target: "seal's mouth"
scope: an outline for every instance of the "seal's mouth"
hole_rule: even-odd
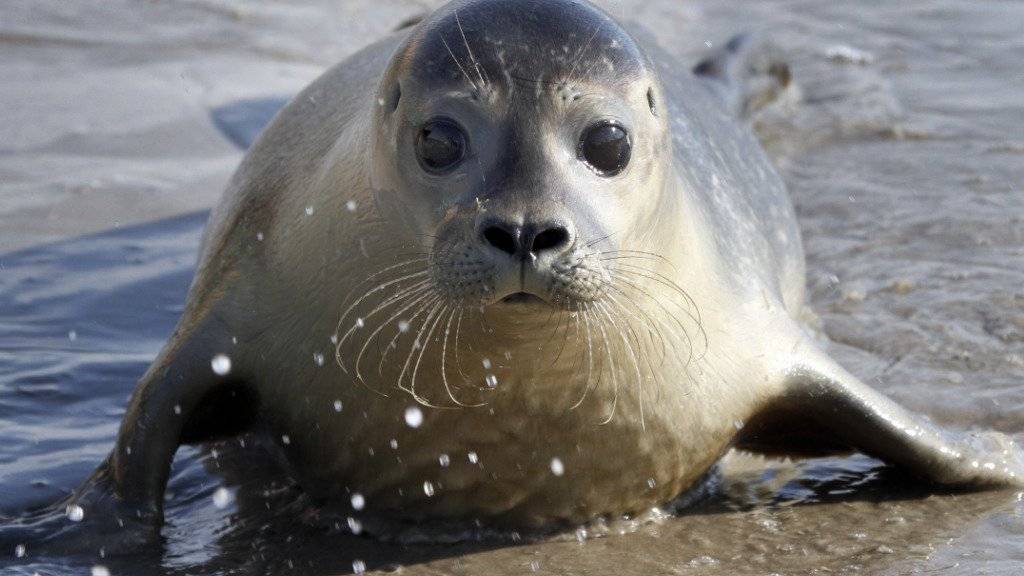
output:
[[[541,298],[533,294],[521,291],[507,295],[499,301],[505,304],[535,304],[533,305],[540,304],[545,305],[548,303]]]

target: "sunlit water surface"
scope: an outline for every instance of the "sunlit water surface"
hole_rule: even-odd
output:
[[[0,110],[0,439],[0,515],[55,500],[73,488],[109,452],[127,396],[180,315],[206,213],[241,155],[210,121],[210,110],[238,99],[292,94],[334,62],[434,3],[406,2],[252,2],[205,0],[178,2],[15,0],[5,3],[0,21]],[[1024,431],[1024,193],[1024,5],[1017,3],[755,1],[719,4],[658,1],[604,3],[612,13],[647,24],[685,66],[736,31],[759,28],[773,36],[794,68],[798,92],[756,117],[758,131],[782,167],[797,206],[808,252],[810,296],[834,355],[868,382],[944,425]],[[3,574],[87,574],[98,563],[114,574],[330,574],[365,569],[415,574],[1019,574],[1024,566],[1024,506],[1014,492],[928,495],[866,457],[789,463],[730,454],[713,495],[684,514],[638,525],[624,522],[544,541],[443,545],[386,543],[314,526],[311,507],[285,477],[236,442],[180,450],[170,484],[163,554],[127,558],[74,560],[0,551]]]

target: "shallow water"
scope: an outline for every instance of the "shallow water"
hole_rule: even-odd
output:
[[[209,119],[212,108],[241,99],[292,94],[330,64],[422,10],[424,3],[190,1],[173,3],[23,1],[6,2],[0,16],[0,110],[0,398],[0,515],[54,500],[77,484],[109,451],[126,397],[180,314],[204,218],[241,154]],[[1024,428],[1024,109],[1024,5],[1016,3],[754,1],[722,4],[605,2],[613,13],[641,20],[685,63],[740,29],[769,31],[793,66],[800,95],[757,116],[757,129],[779,160],[797,205],[808,253],[810,297],[835,356],[866,381],[946,426],[985,427],[1019,434]],[[170,488],[164,554],[102,562],[114,573],[326,574],[352,571],[356,559],[372,570],[404,563],[403,574],[1017,574],[1024,565],[1024,506],[1013,492],[929,495],[864,457],[788,463],[731,455],[721,485],[706,504],[624,535],[523,544],[396,545],[305,527],[309,506],[265,461],[243,458],[230,444],[179,451]],[[38,558],[30,550],[24,560],[0,551],[3,573],[82,574],[99,561]],[[219,509],[212,496],[225,484],[235,499]]]

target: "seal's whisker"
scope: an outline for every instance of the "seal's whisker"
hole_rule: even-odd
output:
[[[614,416],[618,401],[618,379],[615,361],[609,342],[608,333],[604,319],[596,315],[595,320],[602,336],[602,343],[605,352],[602,358],[607,360],[609,368],[609,373],[613,389],[613,396],[612,405],[606,418],[598,423],[602,425],[608,424]],[[597,308],[597,300],[593,303]]]
[[[649,355],[634,326],[629,317],[635,318],[643,324],[643,320],[633,316],[606,293],[605,298],[602,302],[607,314],[611,315],[611,320],[615,325],[617,334],[624,339],[624,343],[632,354],[634,366],[639,376],[641,371],[640,360],[653,372],[654,368],[650,363]]]
[[[638,403],[641,427],[641,429],[646,430],[644,405],[642,389],[643,389],[643,378],[636,352],[626,336],[624,329],[619,327],[619,323],[615,320],[615,316],[609,311],[608,305],[604,302],[598,301],[596,304],[608,320],[619,336],[623,344],[628,352],[635,371]]]
[[[411,295],[424,290],[429,290],[433,284],[432,280],[428,278],[414,283],[410,286],[403,287],[393,294],[384,299],[382,302],[369,311],[358,318],[363,321],[362,324],[393,304]],[[357,321],[339,338],[339,342],[344,342],[356,329],[360,328],[361,323]]]
[[[554,331],[552,331],[552,337],[557,333],[559,328],[564,320],[565,327],[562,334],[561,343],[558,351],[551,363],[552,367],[556,365],[561,356],[564,351],[567,339],[570,322],[570,319],[568,311],[561,311],[560,314],[559,323]]]
[[[419,401],[420,396],[415,391],[418,371],[424,355],[433,339],[434,331],[450,305],[446,303],[442,302],[436,305],[434,309],[424,322],[425,326],[430,320],[433,314],[433,322],[426,334],[425,341],[421,347],[411,375],[409,392]]]
[[[602,261],[627,260],[650,260],[664,263],[674,268],[670,261],[663,256],[659,254],[641,251],[625,250],[613,250],[615,251],[597,252],[592,254]]]
[[[409,309],[421,302],[426,298],[430,298],[433,294],[432,290],[425,289],[421,292],[417,292],[406,296],[406,299],[411,300],[371,332],[359,352],[354,366],[356,378],[362,381],[363,379],[360,366],[363,355],[371,343],[383,329],[390,325]]]
[[[593,347],[589,314],[589,306],[584,304],[582,313],[584,321],[587,340],[586,356],[587,360],[587,371],[586,378],[584,382],[584,391],[580,398],[571,406],[570,410],[574,410],[580,406],[591,389],[591,385],[593,372]]]
[[[630,260],[653,261],[660,261],[659,257],[646,255],[636,255],[618,254],[616,255],[599,257],[600,262],[614,262],[620,260]]]
[[[429,271],[423,270],[380,284],[365,293],[345,310],[340,317],[335,330],[335,335],[340,331],[344,321],[348,316],[362,301],[371,296],[394,285],[414,278],[418,278],[429,274]]]
[[[337,338],[336,349],[340,349],[349,338],[359,329],[365,326],[365,321],[409,295],[430,289],[431,284],[431,280],[424,280],[410,287],[404,288],[397,293],[389,297],[364,316],[360,317],[358,321],[353,323],[341,336]],[[346,368],[342,364],[341,368],[347,372]]]
[[[686,341],[689,348],[688,354],[688,358],[685,364],[689,365],[694,356],[694,351],[692,339],[682,322],[672,311],[668,309],[662,301],[663,299],[656,298],[643,287],[631,281],[618,272],[612,275],[613,279],[613,283],[620,283],[626,285],[631,289],[644,295],[664,312],[667,317],[672,320],[679,329],[679,333]],[[672,330],[662,319],[655,316],[653,319],[658,323]],[[689,318],[695,322],[694,316],[685,309],[681,307],[680,308]],[[678,355],[679,353],[675,346],[675,341],[673,338],[673,352]],[[669,299],[667,299],[671,302],[678,304]]]
[[[625,273],[633,274],[647,279],[660,284],[677,292],[685,299],[693,310],[685,309],[684,310],[696,324],[698,329],[701,333],[704,340],[704,350],[702,354],[706,353],[708,345],[707,334],[704,328],[699,308],[691,296],[682,288],[676,283],[656,272],[630,264],[619,264],[619,270]]]
[[[579,359],[583,356],[584,351],[581,346],[581,334],[580,319],[579,321],[581,304],[578,302],[574,302],[574,307],[570,313],[570,317],[573,321],[575,335],[573,361],[569,369],[572,374],[577,372]]]
[[[405,321],[410,328],[413,322],[430,306],[441,298],[435,292],[431,292],[426,300],[420,303],[412,315]],[[378,364],[378,374],[383,376],[383,366],[389,353],[393,349],[397,349],[397,341],[400,337],[408,328],[404,332],[400,327],[385,348]],[[416,346],[414,341],[413,346]]]
[[[476,71],[482,86],[486,87],[488,83],[483,74],[482,66],[476,60],[471,49],[460,21],[457,10],[455,10],[454,15],[456,24],[474,69]]]
[[[396,264],[385,267],[369,275],[361,280],[349,293],[342,305],[348,304],[350,298],[359,288],[372,283],[376,279],[390,272],[395,271],[401,268],[418,264],[424,265],[422,271],[426,271],[426,265],[429,261],[428,255],[421,253],[394,253],[388,255],[397,258],[409,258]]]
[[[442,297],[435,297],[425,308],[428,312],[415,336],[414,340],[411,344],[409,353],[403,365],[396,382],[396,387],[408,393],[419,403],[425,406],[433,407],[428,400],[417,395],[415,391],[415,380],[412,381],[412,385],[409,387],[404,386],[402,382],[408,370],[413,357],[418,351],[422,351],[427,345],[422,338],[431,320],[441,305]]]
[[[448,381],[446,371],[446,360],[449,337],[453,321],[458,311],[461,318],[462,306],[453,306],[447,320],[444,332],[444,338],[442,346],[441,367],[441,373],[443,385],[451,400],[460,407],[478,407],[483,405],[483,403],[473,404],[466,404],[460,401],[456,398]]]
[[[590,248],[599,243],[612,237],[616,233],[613,232],[597,238],[583,244],[582,249],[585,250]]]
[[[455,360],[457,369],[462,377],[464,385],[471,384],[468,376],[463,369],[460,353],[459,339],[461,330],[463,314],[465,309],[461,304],[458,309],[459,314],[456,326],[455,340],[454,344],[455,348]]]
[[[603,26],[602,24],[597,24],[587,41],[577,53],[572,66],[563,84],[569,85],[575,82],[574,75],[579,63],[586,54],[590,46],[594,39],[601,30]]]
[[[442,34],[440,37],[441,41],[461,72],[476,92],[480,92],[480,89],[464,68],[450,47]]]
[[[630,295],[618,285],[618,281],[614,280],[608,287],[622,296],[623,300],[634,308],[640,316],[630,313],[624,304],[610,294],[606,294],[607,297],[620,306],[624,312],[628,313],[640,322],[647,329],[653,343],[656,336],[661,350],[662,362],[667,354],[667,346],[665,337],[660,328],[665,323],[659,318],[653,317],[636,302],[631,299]],[[670,316],[675,317],[656,301],[655,304],[659,306]],[[672,340],[673,352],[678,354],[678,351],[675,347],[674,340]],[[680,330],[685,336],[686,330]]]
[[[645,328],[649,339],[652,344],[660,345],[661,351],[660,355],[663,366],[667,350],[664,339],[660,331],[657,326],[651,323],[650,318],[640,307],[633,304],[642,315],[638,316],[629,311],[620,301],[610,294],[605,295],[618,310],[621,315],[631,317],[640,323],[641,327]],[[633,327],[626,319],[626,323],[636,343],[639,350],[646,351],[646,347],[642,346],[640,339]],[[645,360],[652,374],[656,374],[657,370],[650,362],[650,354],[643,354]]]

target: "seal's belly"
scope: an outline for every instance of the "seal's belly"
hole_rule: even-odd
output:
[[[409,519],[488,519],[489,523],[516,526],[537,526],[561,522],[582,523],[597,516],[631,514],[665,502],[685,491],[714,464],[729,442],[728,431],[668,417],[663,413],[648,414],[643,425],[626,411],[605,424],[592,411],[547,413],[529,411],[525,406],[508,404],[461,410],[440,410],[421,407],[410,401],[400,405],[390,401],[373,402],[352,410],[356,417],[344,426],[324,427],[312,438],[290,438],[288,449],[303,451],[297,462],[315,463],[296,470],[305,489],[346,506],[352,494],[359,494],[366,505],[362,513]]]

